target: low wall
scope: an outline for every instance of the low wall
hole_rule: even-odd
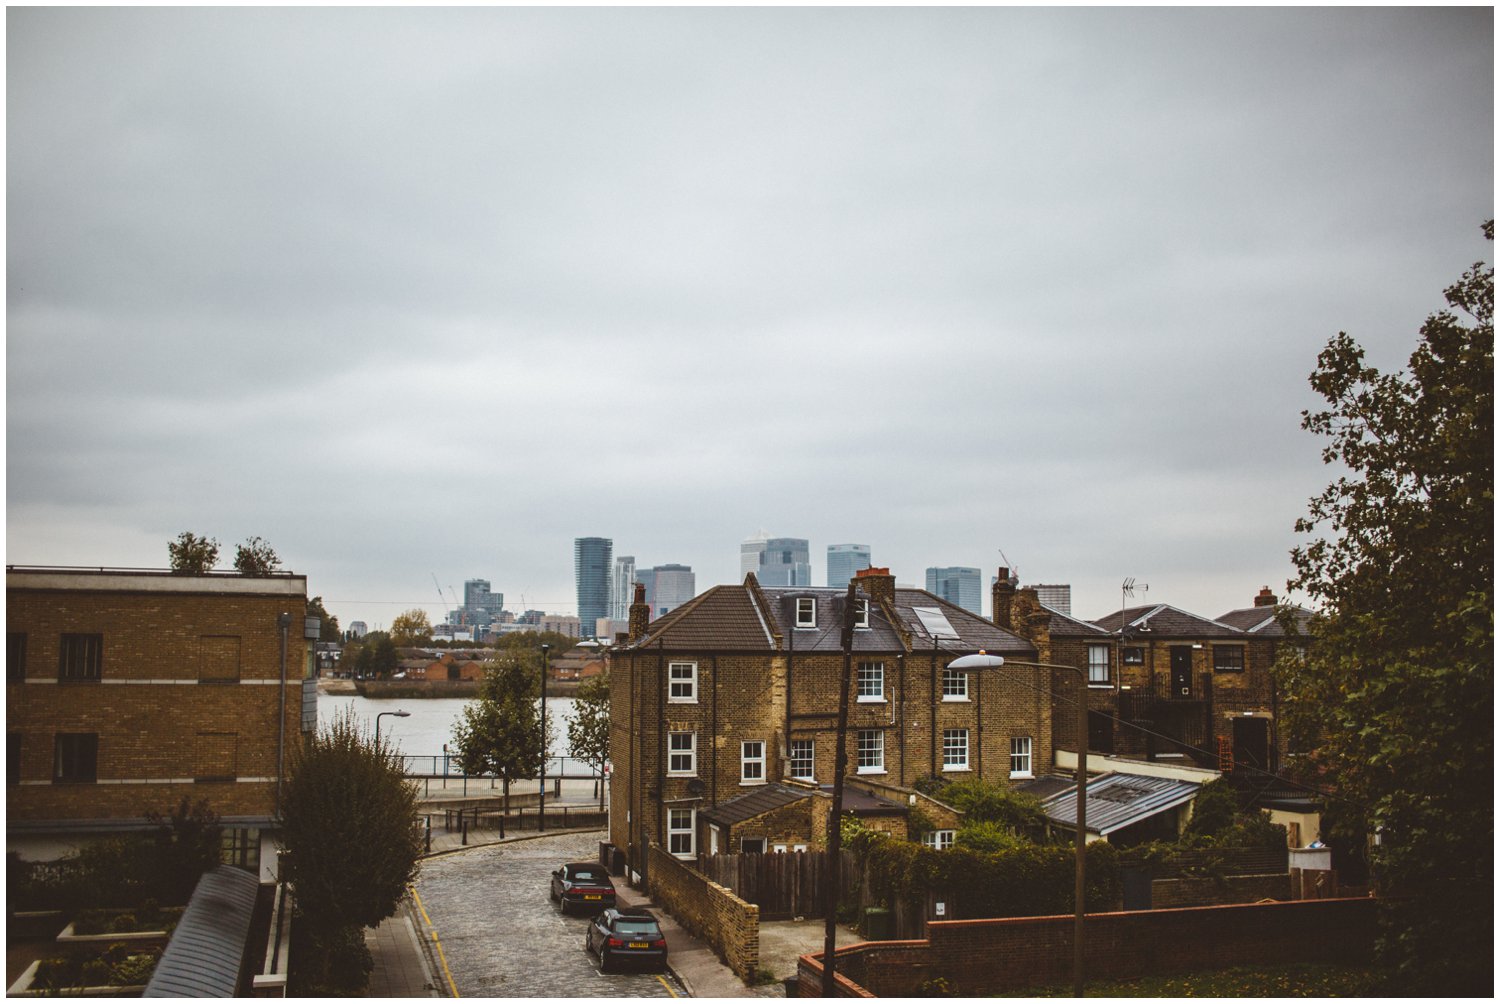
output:
[[[1254,903],[1267,899],[1288,900],[1301,898],[1290,874],[1228,876],[1221,878],[1182,878],[1153,880],[1151,890],[1151,904],[1155,909],[1231,904]]]
[[[1376,924],[1376,900],[1360,898],[1312,900],[1112,913],[1088,915],[1085,930],[1085,974],[1089,980],[1116,979],[1253,965],[1308,963],[1366,965],[1372,958]],[[1072,915],[1052,917],[930,922],[926,941],[859,944],[839,951],[839,970],[851,983],[839,986],[839,996],[909,996],[921,993],[923,983],[941,977],[958,996],[994,995],[1032,987],[1066,985],[1072,981]],[[821,986],[822,968],[818,956],[804,956],[799,963],[799,990]]]
[[[648,851],[648,893],[684,928],[707,943],[742,980],[753,981],[759,967],[759,908],[741,899],[725,887],[713,882],[653,844]]]

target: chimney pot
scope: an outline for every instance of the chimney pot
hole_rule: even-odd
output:
[[[1268,586],[1262,588],[1254,601],[1254,607],[1267,607],[1276,605],[1277,599]]]

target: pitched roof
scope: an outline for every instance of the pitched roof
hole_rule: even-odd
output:
[[[700,812],[705,819],[719,823],[733,825],[807,798],[812,798],[816,793],[810,789],[789,787],[777,784],[768,784],[727,800]]]
[[[725,651],[773,651],[775,646],[769,630],[749,592],[744,586],[721,586],[713,587],[649,625],[645,634],[627,647],[642,649],[658,645],[675,650],[691,649]]]
[[[1110,636],[1111,632],[1100,626],[1068,615],[1054,609],[1043,603],[1042,608],[1052,615],[1048,630],[1053,637],[1092,637],[1097,636],[1103,638]]]
[[[1244,634],[1238,628],[1164,604],[1128,608],[1097,619],[1091,623],[1117,634],[1123,621],[1127,633],[1136,632],[1147,633],[1159,638],[1235,637]]]
[[[1245,632],[1265,637],[1285,637],[1286,633],[1277,619],[1277,607],[1260,606],[1231,611],[1220,616],[1217,620]],[[1308,635],[1308,625],[1314,615],[1312,611],[1299,607],[1292,608],[1297,627],[1301,635]]]
[[[1190,801],[1198,793],[1199,783],[1169,778],[1116,774],[1108,774],[1089,780],[1085,792],[1085,829],[1104,836]],[[1042,805],[1051,822],[1070,828],[1076,826],[1076,788],[1070,785],[1067,790],[1051,796]]]
[[[924,590],[897,586],[895,593],[895,606],[911,634],[913,649],[931,649],[936,641],[939,648],[946,647],[956,652],[967,649],[1020,655],[1035,654],[1035,648],[1029,642],[974,613]],[[931,617],[924,619],[918,608],[926,610],[936,609],[954,630],[957,640],[942,637],[945,633],[940,627],[935,633],[930,626]]]
[[[775,631],[783,637],[783,647],[796,652],[841,652],[843,615],[848,587],[762,587],[761,591]],[[869,628],[856,628],[853,637],[853,652],[891,652],[904,650],[904,645],[898,633],[878,605],[870,609]],[[813,598],[815,605],[815,628],[796,628],[797,602],[798,598]]]

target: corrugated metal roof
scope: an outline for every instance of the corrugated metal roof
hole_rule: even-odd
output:
[[[1086,829],[1104,836],[1157,814],[1177,807],[1191,800],[1198,792],[1200,784],[1176,779],[1119,774],[1110,774],[1089,780],[1086,788],[1085,821]],[[1072,787],[1049,798],[1042,805],[1050,821],[1062,826],[1073,828],[1076,824],[1076,788]]]
[[[231,997],[235,995],[259,887],[257,875],[231,866],[220,866],[202,877],[155,970],[143,993],[142,997]]]

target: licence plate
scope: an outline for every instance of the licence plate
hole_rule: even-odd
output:
[[[629,942],[629,948],[634,949],[646,949],[650,947],[649,942]]]
[[[600,900],[602,897],[598,894],[586,894],[584,897],[585,900]]]

